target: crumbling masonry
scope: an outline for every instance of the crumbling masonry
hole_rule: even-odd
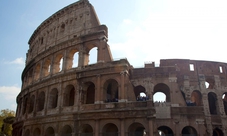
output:
[[[160,67],[155,67],[155,63],[145,64],[144,68],[133,68],[127,60],[127,59],[113,60],[109,46],[107,43],[108,37],[108,31],[106,25],[100,25],[100,23],[94,9],[88,0],[80,0],[58,11],[43,22],[33,33],[29,41],[29,48],[26,61],[26,66],[22,74],[22,88],[17,98],[17,104],[16,119],[13,125],[13,136],[145,136],[156,136],[160,135],[175,136],[227,136],[227,96],[226,98],[227,90],[227,63],[216,62],[175,59],[160,60]],[[97,49],[97,63],[93,64],[88,63],[90,59],[89,53],[93,48]],[[162,102],[154,102],[153,97],[158,92],[165,94],[166,100]]]

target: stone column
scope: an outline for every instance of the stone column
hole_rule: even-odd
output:
[[[124,125],[125,127],[124,123],[125,123],[124,119],[120,119],[120,128],[121,126],[120,130],[121,128],[120,132],[120,136],[125,136],[125,129]]]
[[[95,104],[97,104],[101,102],[101,98],[100,98],[102,91],[100,87],[100,76],[102,75],[98,75],[96,76],[97,78],[97,85],[96,83],[97,86],[95,90]]]
[[[95,120],[95,136],[99,136],[99,120]]]
[[[124,95],[125,91],[124,86],[125,82],[124,84],[124,78],[125,74],[123,70],[120,74],[121,76],[121,81],[120,79],[121,82],[119,91],[120,93],[119,98],[119,102],[124,102],[125,100],[125,96]]]
[[[149,136],[154,136],[154,132],[153,128],[154,130],[153,126],[153,122],[152,117],[149,117],[148,121],[149,125],[148,123],[148,130],[149,128],[148,133],[149,131]]]

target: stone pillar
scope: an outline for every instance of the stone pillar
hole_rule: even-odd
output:
[[[154,136],[154,130],[152,117],[149,117],[148,122],[148,130],[149,128],[148,133],[149,131],[149,136]]]
[[[96,83],[97,87],[95,89],[95,104],[96,104],[100,103],[102,98],[100,98],[100,97],[102,93],[102,91],[100,87],[100,76],[102,75],[98,75],[96,76],[97,78],[97,85]]]
[[[67,69],[67,50],[65,50],[63,56],[63,60],[62,71],[68,70]]]
[[[117,92],[120,92],[119,98],[119,102],[124,102],[125,100],[125,96],[124,95],[125,91],[124,86],[125,84],[124,79],[125,73],[123,70],[120,74],[121,76],[120,80],[121,78],[120,82],[121,82],[119,91]]]
[[[94,133],[95,131],[95,136],[99,136],[99,120],[95,120],[95,130]]]
[[[123,123],[125,123],[124,119],[120,119],[120,128],[121,126],[120,130],[121,128],[120,132],[120,136],[125,136],[125,126],[124,128],[125,124]]]

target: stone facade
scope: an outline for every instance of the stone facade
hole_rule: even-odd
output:
[[[54,14],[42,23],[34,32],[29,41],[29,48],[26,61],[26,66],[22,74],[22,89],[17,98],[18,107],[16,113],[16,119],[13,125],[13,136],[118,136],[156,136],[160,135],[177,136],[227,136],[227,97],[224,96],[227,94],[227,63],[204,61],[200,61],[181,59],[174,59],[160,60],[160,67],[155,67],[154,63],[147,64],[142,68],[135,68],[131,66],[127,59],[113,60],[109,46],[107,43],[108,37],[108,31],[106,26],[100,24],[93,7],[87,0],[81,0],[62,9]],[[89,53],[93,48],[97,48],[97,63],[93,64],[89,64]],[[155,102],[153,99],[154,95],[159,92],[165,94],[166,100],[162,102]],[[145,97],[140,97],[141,92],[145,94]],[[77,54],[78,60],[75,60]]]

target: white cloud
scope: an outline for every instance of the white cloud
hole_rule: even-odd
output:
[[[24,58],[20,57],[21,58],[16,58],[16,59],[8,63],[15,64],[24,65],[25,63]]]
[[[131,28],[127,30],[125,39],[117,43],[111,43],[110,45],[114,56],[122,54],[127,58],[132,65],[138,66],[143,65],[143,62],[150,61],[159,61],[159,59],[170,59],[174,58],[185,59],[206,60],[227,62],[224,57],[219,54],[225,54],[224,48],[227,44],[226,38],[227,36],[227,26],[224,24],[227,24],[227,10],[224,5],[227,3],[223,1],[215,3],[211,1],[182,1],[176,0],[168,3],[165,10],[159,11],[151,12],[145,11],[149,14],[143,20],[139,20],[128,19],[123,21],[123,24],[127,24],[128,20],[130,20]]]
[[[13,99],[15,102],[16,97],[19,93],[20,91],[20,87],[14,86],[0,86],[0,92],[1,96],[0,97],[1,97],[6,100],[12,101]]]
[[[16,109],[17,104],[16,103],[16,98],[20,91],[20,87],[14,86],[0,86],[0,109],[10,109],[15,111]]]

